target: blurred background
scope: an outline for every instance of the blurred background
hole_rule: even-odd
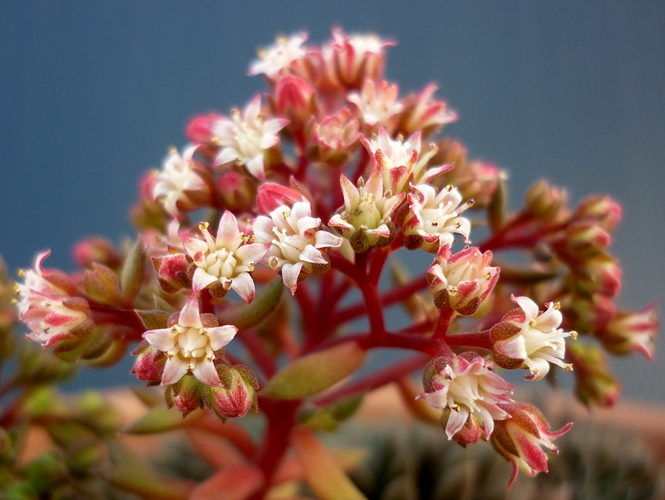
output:
[[[611,250],[624,264],[623,289],[618,304],[638,309],[657,299],[663,317],[665,220],[665,1],[634,1],[390,2],[386,1],[292,2],[46,2],[7,0],[0,2],[0,188],[0,251],[11,270],[31,266],[35,252],[51,247],[48,267],[73,268],[70,252],[73,242],[89,234],[104,235],[117,242],[133,234],[127,212],[137,196],[136,182],[145,170],[160,166],[169,146],[185,144],[184,125],[195,114],[243,105],[265,87],[262,78],[249,78],[246,71],[258,48],[272,43],[276,35],[308,30],[312,43],[325,41],[336,24],[348,32],[373,32],[399,42],[389,50],[387,78],[398,83],[403,94],[432,82],[461,118],[443,132],[466,143],[471,156],[493,162],[509,172],[513,208],[518,206],[527,187],[542,177],[568,188],[573,203],[589,193],[609,193],[624,204],[624,217]],[[638,355],[611,361],[624,386],[623,398],[665,402],[665,364],[659,349],[652,365]],[[112,373],[91,371],[78,385],[108,386],[135,382],[128,361]]]

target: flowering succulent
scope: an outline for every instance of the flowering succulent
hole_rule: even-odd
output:
[[[508,367],[516,364],[528,368],[531,374],[524,377],[530,380],[540,380],[550,371],[550,362],[567,370],[572,370],[572,366],[561,361],[565,355],[565,345],[564,338],[578,335],[574,332],[566,332],[559,328],[562,321],[562,316],[558,306],[553,303],[547,304],[547,309],[541,313],[535,303],[527,297],[514,297],[510,297],[520,307],[507,313],[501,322],[492,327],[491,335],[494,343],[495,357],[497,364]]]
[[[329,268],[330,264],[322,250],[333,247],[339,247],[343,240],[329,232],[321,229],[321,220],[311,216],[311,207],[308,201],[304,200],[296,203],[291,207],[283,205],[276,208],[267,216],[260,216],[256,218],[253,228],[257,241],[271,243],[268,259],[270,267],[274,270],[279,270],[282,275],[284,283],[294,295],[297,288],[298,281],[313,273],[326,272]]]
[[[179,381],[186,373],[190,373],[207,385],[215,386],[221,383],[214,364],[216,358],[220,355],[220,351],[231,341],[237,332],[237,328],[232,325],[219,326],[217,319],[214,315],[206,314],[199,314],[198,298],[194,295],[189,298],[184,307],[171,321],[171,325],[166,328],[156,329],[147,331],[142,335],[149,344],[165,354],[166,358],[161,381],[161,385],[170,385]]]
[[[380,247],[390,244],[395,235],[395,224],[393,220],[393,214],[404,198],[404,193],[386,197],[383,186],[382,170],[375,168],[366,183],[361,176],[358,180],[358,187],[354,186],[342,173],[340,177],[344,199],[344,207],[330,219],[328,224],[349,240],[354,251],[361,253],[372,247]]]
[[[440,309],[451,309],[464,316],[473,315],[493,289],[499,277],[500,268],[488,266],[492,260],[492,253],[488,251],[481,254],[480,250],[476,247],[468,247],[452,256],[450,246],[444,245],[439,250],[437,257],[427,272],[427,278],[433,293],[436,306]]]
[[[204,240],[183,235],[183,244],[187,253],[197,267],[192,277],[192,287],[195,293],[205,288],[214,288],[222,291],[213,295],[223,295],[230,289],[236,291],[247,303],[253,300],[255,289],[251,274],[255,268],[255,264],[261,260],[268,251],[269,244],[250,243],[250,237],[243,234],[240,230],[235,216],[231,212],[225,211],[220,220],[215,238],[210,234],[207,223],[199,226]]]
[[[453,245],[455,233],[463,236],[465,242],[469,243],[470,221],[459,215],[474,203],[470,200],[463,204],[460,194],[456,188],[449,186],[437,193],[435,188],[426,184],[419,184],[413,188],[415,192],[408,195],[409,210],[403,221],[403,229],[406,247],[410,249],[421,248],[428,252],[437,253],[440,247]]]
[[[614,304],[621,287],[621,267],[609,248],[622,212],[618,203],[606,196],[590,196],[571,208],[565,190],[542,179],[527,191],[523,208],[509,214],[505,174],[499,167],[471,158],[461,142],[433,136],[458,117],[436,94],[435,84],[405,96],[384,75],[387,48],[395,43],[374,35],[348,34],[335,27],[330,41],[315,47],[304,32],[279,39],[252,63],[248,73],[266,77],[267,93],[255,95],[243,110],[196,115],[187,126],[187,147],[170,152],[161,171],[141,178],[139,199],[131,214],[140,235],[134,245],[118,250],[107,240],[88,238],[75,248],[78,269],[71,273],[43,269],[44,251],[17,287],[18,316],[29,328],[28,338],[52,350],[65,361],[103,367],[118,362],[133,342],[134,375],[151,386],[161,386],[168,411],[149,393],[137,392],[151,409],[128,429],[141,434],[189,426],[191,442],[218,471],[196,490],[194,497],[277,498],[283,480],[304,480],[319,497],[363,498],[311,430],[333,429],[353,414],[364,394],[394,381],[416,415],[440,421],[446,436],[464,447],[484,438],[514,465],[513,481],[520,468],[529,476],[548,470],[543,448],[557,451],[552,441],[571,426],[553,433],[537,408],[511,398],[513,388],[492,367],[530,370],[527,379],[537,381],[558,368],[574,372],[577,396],[587,404],[610,405],[618,398],[619,385],[607,368],[604,352],[623,355],[637,350],[651,359],[658,322],[653,305],[633,313]],[[219,429],[219,420],[244,417],[251,410],[262,412],[265,423],[261,444],[232,422]],[[382,369],[361,368],[371,351],[381,348],[416,352]],[[411,279],[395,260],[404,247],[432,264]],[[133,477],[124,483],[140,496],[179,497]],[[410,318],[406,326],[387,322],[386,309],[401,304]],[[405,377],[423,369],[422,393]],[[500,260],[505,251],[524,253],[517,265]],[[0,362],[11,344],[0,327]],[[471,230],[479,225],[485,233],[470,246]],[[567,349],[567,339],[576,337],[575,329],[587,338]],[[0,415],[2,425],[22,412],[12,410]],[[364,319],[365,330],[351,332],[350,325]],[[389,261],[394,281],[384,279]],[[212,432],[215,439],[203,439],[200,432]],[[0,397],[13,387],[0,386]],[[8,312],[4,325],[17,316]]]
[[[425,391],[418,396],[432,406],[445,410],[441,421],[449,440],[465,428],[464,444],[476,442],[481,433],[487,440],[494,430],[494,421],[509,418],[509,414],[500,408],[497,404],[513,402],[507,394],[513,393],[513,387],[494,372],[492,363],[474,353],[467,352],[457,356],[436,357],[425,369],[423,379]],[[474,435],[475,439],[469,439],[469,434]]]

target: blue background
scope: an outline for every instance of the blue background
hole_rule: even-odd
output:
[[[184,145],[183,125],[196,113],[244,105],[255,91],[263,90],[263,79],[245,76],[258,47],[271,44],[275,35],[307,29],[313,42],[326,40],[333,24],[351,32],[373,31],[400,43],[389,51],[387,78],[399,82],[403,93],[437,81],[442,95],[461,118],[444,132],[465,142],[472,156],[493,161],[509,172],[515,207],[527,187],[542,176],[568,188],[574,202],[588,193],[609,193],[624,203],[624,217],[612,249],[626,268],[620,304],[634,309],[665,297],[663,251],[664,241],[665,143],[665,1],[366,2],[336,2],[42,2],[6,0],[0,3],[0,207],[0,250],[11,268],[31,266],[34,253],[49,246],[54,251],[48,265],[71,269],[71,243],[88,234],[105,235],[116,241],[134,235],[126,213],[137,196],[136,182],[144,170],[160,166],[169,145]],[[624,383],[624,397],[665,401],[665,367],[659,352],[651,365],[639,356],[612,360]],[[112,373],[98,372],[85,381],[106,385],[133,382],[125,367]]]

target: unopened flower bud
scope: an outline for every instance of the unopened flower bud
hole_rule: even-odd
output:
[[[613,406],[619,395],[620,389],[619,383],[609,370],[604,353],[597,345],[581,342],[575,342],[568,345],[568,355],[574,367],[574,373],[576,380],[575,392],[578,398],[587,405],[592,405],[608,407]]]
[[[590,257],[603,251],[611,244],[611,237],[597,222],[591,221],[583,221],[574,223],[567,227],[563,237],[567,250],[574,256],[583,258]]]
[[[316,117],[317,111],[316,102],[314,96],[314,90],[309,83],[302,79],[292,75],[287,75],[277,81],[274,93],[275,95],[275,105],[279,114],[289,119],[289,129],[293,131],[302,130],[309,121]]]
[[[195,116],[189,123],[186,128],[186,135],[191,142],[195,144],[210,144],[215,142],[214,126],[224,116],[214,113],[208,113],[210,114]]]
[[[148,386],[152,386],[159,385],[161,382],[165,365],[167,358],[165,353],[150,345],[146,340],[142,340],[137,347],[131,354],[137,357],[132,368],[131,373],[136,375],[139,380],[146,381]]]
[[[112,242],[103,237],[88,237],[75,244],[73,252],[76,260],[82,268],[90,268],[93,262],[102,264],[112,269],[117,269],[121,264],[123,259],[121,255],[115,248]]]
[[[540,447],[544,447],[553,453],[558,453],[558,449],[552,441],[565,433],[573,426],[570,422],[558,431],[552,432],[548,423],[540,411],[532,405],[525,403],[498,404],[501,409],[509,414],[510,418],[495,422],[495,428],[491,438],[491,442],[495,449],[513,465],[513,473],[508,485],[512,485],[520,469],[531,478],[538,473],[548,471],[546,454]]]
[[[481,304],[493,289],[499,277],[500,268],[488,266],[492,260],[492,254],[489,250],[481,254],[477,247],[467,247],[463,250],[451,256],[450,246],[444,245],[427,272],[427,279],[434,295],[434,301],[438,309],[451,309],[464,316],[469,316],[476,313]]]
[[[207,389],[205,402],[206,406],[212,410],[222,419],[240,417],[244,416],[250,409],[257,410],[257,398],[258,382],[256,376],[249,367],[242,365],[238,365],[231,367],[224,365],[219,365],[217,369],[222,385],[217,387],[211,387]]]
[[[175,406],[184,416],[199,408],[203,408],[202,392],[205,386],[194,375],[185,375],[176,383],[167,387],[165,394],[166,401],[169,408]]]
[[[597,293],[611,297],[615,297],[619,292],[621,288],[621,270],[617,261],[614,257],[605,252],[601,252],[572,267],[575,278],[575,282],[580,289],[589,294]]]
[[[581,332],[593,333],[604,327],[615,315],[616,309],[613,300],[609,297],[600,294],[586,295],[571,294],[561,299],[561,311],[570,327]]]
[[[620,204],[609,196],[603,195],[594,195],[586,198],[579,204],[575,211],[574,215],[576,219],[589,219],[598,222],[606,231],[610,232],[614,231],[621,219],[622,213],[622,209]]]
[[[221,176],[218,185],[218,192],[225,207],[237,213],[245,211],[252,210],[255,205],[258,182],[255,177],[234,170],[230,170]]]
[[[546,180],[541,179],[529,188],[524,197],[524,211],[534,217],[548,221],[554,221],[563,217],[567,211],[568,194],[564,189],[550,185]]]
[[[176,253],[162,257],[154,257],[151,259],[153,266],[158,276],[158,282],[163,291],[167,293],[174,293],[184,288],[191,288],[192,284],[191,277],[188,272],[189,268],[192,263],[192,259],[184,253]]]
[[[654,303],[639,311],[620,310],[597,335],[607,350],[615,354],[627,354],[633,351],[637,351],[644,355],[647,359],[652,360],[656,335],[659,324],[657,319]]]

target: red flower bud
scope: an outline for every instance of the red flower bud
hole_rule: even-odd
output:
[[[210,387],[206,390],[208,395],[205,400],[205,404],[218,415],[221,419],[240,417],[244,416],[249,410],[257,408],[257,396],[258,382],[254,373],[249,367],[242,365],[238,365],[231,367],[224,365],[219,365],[217,369],[222,385],[217,387]]]

